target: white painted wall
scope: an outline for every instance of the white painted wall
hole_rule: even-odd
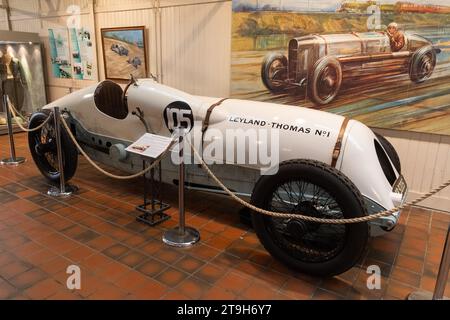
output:
[[[9,0],[11,8],[11,28],[16,31],[39,32],[45,46],[48,50],[48,28],[61,26],[65,26],[69,15],[66,11],[67,7],[74,4],[80,6],[82,25],[96,30],[99,80],[104,78],[103,58],[100,37],[100,28],[144,25],[147,29],[147,47],[150,73],[161,77],[163,83],[194,94],[226,97],[230,93],[231,19],[231,0],[160,0],[160,15],[154,5],[156,1],[146,0]],[[399,151],[406,178],[409,183],[412,198],[427,192],[450,177],[450,137],[444,136],[387,130],[377,130],[388,138]],[[87,81],[55,79],[48,75],[48,98],[53,100],[79,88],[95,83],[97,81]],[[447,189],[423,204],[433,208],[450,211],[450,189]],[[6,10],[0,10],[0,29],[8,29]]]
[[[450,136],[445,136],[430,134],[388,130],[380,129],[376,129],[376,131],[386,136],[395,147],[399,154],[401,159],[404,174],[409,185],[410,191],[409,200],[414,199],[447,181],[450,177]],[[450,188],[447,188],[432,198],[423,202],[422,205],[431,208],[439,209],[450,212]]]

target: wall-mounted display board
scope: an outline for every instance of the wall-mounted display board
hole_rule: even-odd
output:
[[[72,28],[58,28],[56,29],[49,29],[49,36],[50,56],[52,68],[52,75],[56,78],[84,80],[94,80],[94,54],[95,50],[93,42],[91,38],[92,36],[91,32],[85,28],[78,29]]]
[[[79,29],[71,28],[69,30],[71,42],[71,47],[73,66],[73,78],[81,80],[94,80],[94,50],[91,32],[87,29],[83,28]]]
[[[105,76],[107,79],[120,80],[128,80],[132,74],[135,78],[143,78],[147,77],[147,60],[145,34],[145,27],[141,26],[137,27],[111,28],[101,29],[103,57],[105,70]]]
[[[52,73],[55,78],[72,78],[72,65],[70,51],[68,28],[59,28],[57,29],[49,29],[49,36],[50,54],[52,69]]]
[[[231,88],[233,97],[308,107],[336,113],[359,120],[372,127],[450,135],[450,0],[408,0],[404,1],[324,0],[317,1],[277,0],[233,0],[232,31]]]

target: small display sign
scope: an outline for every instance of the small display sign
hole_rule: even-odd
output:
[[[155,159],[162,155],[167,149],[170,145],[173,139],[169,137],[162,136],[146,133],[135,142],[128,147],[126,151],[146,157]]]

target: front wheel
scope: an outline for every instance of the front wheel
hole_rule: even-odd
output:
[[[60,180],[60,173],[57,154],[56,140],[54,120],[52,118],[46,125],[37,131],[31,132],[28,135],[29,148],[35,163],[42,174],[46,178],[52,183],[58,183]],[[66,132],[65,128],[61,127],[61,140],[65,182],[68,181],[74,176],[77,167],[78,153],[75,146]],[[47,113],[38,112],[32,116],[29,125],[30,129],[34,129],[43,123],[48,117]]]
[[[341,63],[335,58],[331,56],[326,56],[316,62],[309,77],[308,84],[308,94],[310,99],[317,105],[325,105],[333,101],[339,93],[341,87],[343,75]]]
[[[287,78],[287,73],[288,63],[287,59],[283,54],[279,53],[272,53],[266,56],[262,64],[261,70],[261,74],[262,80],[266,88],[272,92],[280,92],[286,88],[285,81]]]
[[[318,276],[332,276],[343,273],[354,266],[362,256],[369,236],[367,223],[349,224],[343,225],[306,222],[298,219],[278,218],[267,216],[254,212],[252,218],[254,228],[262,244],[270,254],[288,266],[298,271]],[[367,214],[363,198],[352,182],[337,170],[320,162],[309,160],[297,160],[287,162],[281,165],[277,175],[261,177],[254,189],[252,196],[252,203],[256,206],[270,211],[302,214],[319,218],[339,219],[361,217]]]

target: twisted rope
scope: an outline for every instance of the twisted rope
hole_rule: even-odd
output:
[[[52,113],[50,113],[47,119],[41,124],[33,129],[25,128],[20,122],[16,121],[16,123],[20,128],[22,130],[25,132],[33,132],[37,131],[41,129],[50,121],[52,117]],[[13,104],[8,103],[8,106],[14,118],[18,117],[18,111],[11,105]]]
[[[450,186],[450,179],[433,190],[414,200],[389,210],[362,217],[346,219],[328,219],[312,217],[302,214],[293,214],[269,211],[264,209],[259,208],[251,204],[237,196],[223,184],[211,170],[197,151],[193,145],[189,141],[190,147],[198,161],[200,161],[201,166],[223,191],[240,204],[258,213],[268,216],[286,219],[286,218],[297,219],[309,222],[328,224],[353,224],[371,221],[384,217],[389,216],[403,209],[408,206],[413,206],[431,197],[449,186]],[[169,151],[175,142],[175,139],[162,154],[153,162],[151,166],[140,172],[130,176],[117,176],[106,171],[97,165],[87,154],[81,147],[69,128],[63,116],[61,118],[64,127],[70,138],[77,148],[94,168],[111,178],[122,180],[126,180],[136,178],[145,174],[155,167]]]
[[[135,174],[128,176],[121,176],[115,175],[106,171],[96,164],[87,154],[82,148],[72,133],[63,116],[61,114],[61,121],[66,131],[74,144],[79,151],[87,160],[93,167],[105,175],[111,178],[121,180],[130,180],[144,175],[154,168],[160,163],[162,159],[169,151],[175,142],[176,141],[172,141],[170,145],[166,149],[150,166],[143,170]]]
[[[29,121],[21,114],[20,113],[10,101],[9,103],[10,107],[15,111],[16,115],[26,122]]]
[[[392,209],[374,214],[356,218],[344,219],[328,219],[312,217],[302,214],[293,214],[277,212],[274,212],[259,208],[249,203],[237,196],[223,184],[211,170],[189,140],[190,146],[195,156],[200,162],[202,167],[207,173],[225,193],[229,195],[233,199],[242,205],[260,214],[277,218],[285,218],[297,219],[305,221],[326,224],[354,224],[374,220],[391,215],[403,209],[408,206],[413,206],[436,194],[449,186],[450,186],[450,179],[435,189],[415,200]]]

